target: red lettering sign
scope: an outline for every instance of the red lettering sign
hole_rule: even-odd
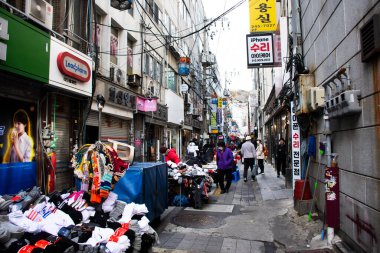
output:
[[[82,82],[86,82],[90,80],[91,76],[91,69],[87,62],[68,52],[62,52],[58,55],[57,60],[57,64],[58,68],[62,74],[69,76],[73,78]]]

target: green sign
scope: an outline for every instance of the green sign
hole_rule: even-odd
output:
[[[30,78],[41,82],[48,83],[49,79],[50,38],[49,34],[30,24],[1,8],[0,9],[0,17],[2,30],[7,29],[8,34],[0,33],[0,42],[2,50],[1,54],[5,56],[0,61],[0,69],[3,70]]]

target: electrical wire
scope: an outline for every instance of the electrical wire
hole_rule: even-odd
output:
[[[169,36],[174,39],[173,40],[173,41],[166,42],[163,44],[157,47],[153,48],[149,50],[145,50],[144,52],[136,53],[131,54],[134,55],[140,55],[144,53],[150,52],[160,48],[164,46],[167,46],[174,42],[176,42],[198,33],[211,25],[215,22],[223,17],[244,3],[247,0],[242,0],[240,1],[229,9],[220,15],[209,22],[199,29],[195,31],[179,37],[175,37]],[[103,51],[98,53],[105,54],[110,54],[110,52],[108,51]],[[127,54],[115,54],[118,56],[127,56]]]

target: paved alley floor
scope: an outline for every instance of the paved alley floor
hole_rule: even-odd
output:
[[[228,194],[220,194],[220,189],[214,187],[210,195],[209,203],[204,205],[200,211],[189,207],[171,207],[162,215],[160,226],[156,228],[161,243],[153,248],[153,252],[193,252],[228,253],[263,252],[267,253],[274,252],[283,252],[298,249],[306,249],[312,238],[317,236],[320,232],[322,227],[322,222],[318,219],[307,222],[307,215],[298,216],[293,207],[292,189],[286,189],[284,177],[277,178],[277,174],[271,165],[265,164],[265,174],[257,175],[257,181],[251,182],[249,173],[247,183],[242,179],[243,171],[241,164],[240,169],[241,178],[237,183],[233,183]]]

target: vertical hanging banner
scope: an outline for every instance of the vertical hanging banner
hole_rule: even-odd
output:
[[[292,161],[293,181],[293,188],[294,190],[295,180],[301,179],[300,166],[301,166],[300,149],[300,142],[301,144],[300,137],[300,133],[299,126],[296,115],[295,114],[295,109],[294,102],[291,102],[291,134],[292,138],[291,142],[292,148]]]
[[[264,32],[275,31],[277,27],[276,10],[276,0],[250,0],[249,3],[250,25],[250,33],[260,32]]]
[[[218,125],[221,125],[223,122],[223,98],[218,98],[217,110],[216,119]]]

